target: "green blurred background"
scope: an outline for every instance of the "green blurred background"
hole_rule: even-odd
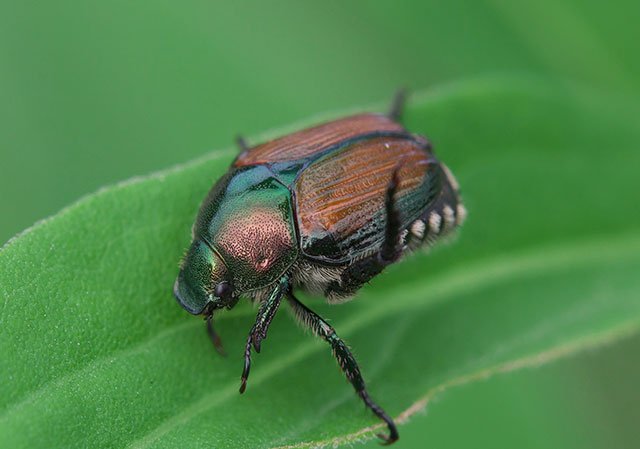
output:
[[[380,2],[223,2],[188,0],[183,2],[77,1],[36,2],[2,0],[0,6],[0,242],[100,186],[176,164],[230,145],[236,133],[251,135],[317,114],[387,101],[398,86],[405,85],[417,90],[490,74],[516,72],[581,83],[605,92],[636,96],[640,87],[639,41],[640,2],[564,1],[546,0],[522,2],[508,0]],[[542,368],[502,376],[447,392],[403,429],[403,447],[627,448],[637,446],[640,405],[637,381],[640,377],[640,337],[609,348],[586,354]]]

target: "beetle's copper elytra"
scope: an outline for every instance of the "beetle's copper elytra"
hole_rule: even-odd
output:
[[[331,303],[352,298],[361,286],[412,250],[431,244],[460,225],[467,215],[459,196],[458,184],[447,167],[436,158],[427,139],[410,133],[397,121],[403,96],[398,96],[390,114],[361,114],[318,125],[251,148],[241,138],[241,152],[225,175],[214,185],[201,207],[193,229],[193,241],[183,261],[173,290],[177,300],[191,314],[205,314],[209,334],[217,349],[222,352],[222,345],[213,328],[212,315],[216,309],[233,307],[242,295],[260,304],[256,321],[248,336],[240,392],[244,391],[249,374],[252,347],[258,352],[281,301],[284,297],[300,322],[329,343],[344,373],[368,408],[388,425],[389,435],[379,435],[387,444],[398,440],[398,432],[392,419],[369,396],[355,359],[331,326],[293,296],[296,288],[322,295]]]

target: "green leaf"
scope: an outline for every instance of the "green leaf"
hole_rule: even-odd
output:
[[[640,327],[640,218],[635,180],[640,158],[636,145],[640,132],[637,99],[593,92],[583,87],[512,75],[472,79],[438,87],[414,96],[405,115],[408,128],[430,136],[440,157],[449,164],[461,183],[470,217],[454,245],[442,245],[429,254],[419,253],[384,272],[349,303],[330,307],[317,298],[304,297],[305,302],[330,320],[355,351],[373,397],[403,423],[435,395],[453,386],[524,367],[536,365],[636,333]],[[301,331],[283,311],[276,318],[260,355],[256,355],[246,394],[238,396],[243,344],[256,312],[245,301],[216,320],[230,357],[218,357],[206,336],[203,322],[180,309],[170,292],[198,205],[215,179],[225,171],[235,151],[231,149],[148,177],[125,182],[87,197],[10,241],[0,252],[2,309],[0,320],[0,440],[4,447],[300,447],[337,444],[372,436],[379,422],[363,408],[336,368],[327,346]]]

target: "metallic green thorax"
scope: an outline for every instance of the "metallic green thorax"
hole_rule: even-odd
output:
[[[203,204],[193,230],[195,240],[202,239],[217,253],[226,266],[227,280],[232,283],[237,295],[267,286],[276,281],[294,262],[298,255],[298,245],[294,223],[290,190],[276,178],[272,171],[262,165],[248,168],[233,170],[216,185]]]

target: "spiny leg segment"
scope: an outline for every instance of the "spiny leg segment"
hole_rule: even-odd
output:
[[[266,339],[269,326],[277,311],[284,293],[288,286],[288,276],[281,279],[276,287],[267,299],[261,303],[259,311],[256,318],[256,321],[249,334],[245,348],[244,359],[244,366],[241,380],[240,393],[244,393],[251,366],[251,350],[252,346],[259,354],[261,347],[262,339]]]
[[[324,340],[331,345],[332,351],[340,367],[358,395],[369,409],[379,418],[387,424],[389,431],[389,435],[377,434],[386,444],[390,444],[398,440],[399,436],[395,424],[382,408],[373,401],[366,390],[365,384],[356,361],[351,352],[343,340],[339,338],[334,329],[322,318],[303,304],[295,297],[291,291],[287,291],[286,296],[287,300],[293,311],[297,319],[307,327],[316,335]]]

